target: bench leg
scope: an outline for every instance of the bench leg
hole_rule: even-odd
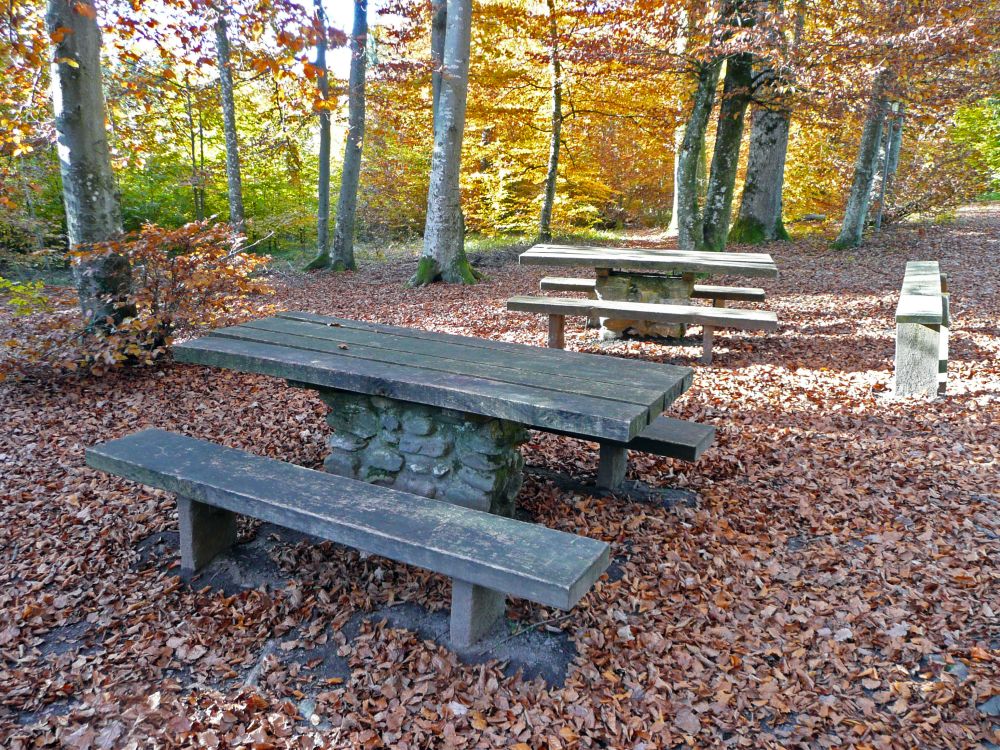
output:
[[[712,350],[714,339],[714,327],[710,326],[703,326],[703,353],[700,361],[703,364],[711,364],[712,360]]]
[[[197,571],[206,565],[219,554],[231,547],[236,541],[237,535],[236,514],[185,497],[177,496],[180,533],[180,545],[182,569],[191,572]]]
[[[625,477],[627,466],[627,448],[619,446],[606,444],[601,444],[600,448],[597,481],[597,486],[602,489],[614,490],[620,486]]]
[[[506,594],[456,579],[452,579],[452,596],[450,620],[450,639],[453,645],[463,648],[470,647],[490,632],[505,613]]]
[[[548,341],[548,348],[565,349],[565,337],[564,333],[565,323],[565,316],[558,314],[549,314]]]

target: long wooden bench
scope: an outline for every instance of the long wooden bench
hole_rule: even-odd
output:
[[[947,276],[941,272],[937,261],[912,261],[907,263],[895,317],[896,321],[895,382],[894,395],[903,396],[944,394],[946,388],[950,310]]]
[[[517,296],[507,300],[507,309],[512,311],[549,314],[549,347],[564,349],[565,316],[570,315],[640,319],[655,322],[701,325],[703,329],[703,353],[701,361],[706,364],[711,362],[715,328],[732,328],[744,330],[776,330],[777,318],[774,312],[697,306],[656,304],[621,301],[568,298]]]
[[[732,287],[694,284],[692,298],[712,300],[714,306],[726,306],[717,303],[727,301],[763,301],[766,295],[764,289],[752,287]],[[592,297],[596,288],[596,280],[590,279],[567,277],[545,277],[540,280],[539,286],[541,291],[561,291],[589,293]]]
[[[236,542],[236,514],[243,514],[404,563],[421,567],[452,577],[451,643],[462,648],[469,647],[490,631],[505,611],[505,593],[564,610],[574,607],[609,564],[609,545],[603,542],[262,457],[154,428],[89,448],[85,460],[90,467],[178,494],[182,567],[196,571]]]

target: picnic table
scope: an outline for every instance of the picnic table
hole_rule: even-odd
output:
[[[689,305],[691,298],[703,297],[715,300],[734,299],[763,299],[764,291],[759,289],[735,289],[723,287],[697,287],[695,280],[698,275],[725,275],[770,278],[778,277],[778,269],[771,256],[765,253],[704,252],[622,247],[602,247],[537,244],[520,255],[520,263],[534,265],[594,268],[596,274],[594,293],[599,300],[629,302],[647,304]],[[603,319],[603,333],[606,338],[617,337],[630,329],[640,335],[654,335],[679,338],[686,332],[684,323],[667,324],[650,320],[620,319]],[[726,296],[727,288],[734,296]]]
[[[296,312],[287,313],[213,331],[209,335],[174,346],[177,361],[271,375],[316,391],[331,408],[328,421],[334,429],[324,467],[330,472],[502,515],[511,515],[522,477],[523,459],[516,446],[528,440],[527,429],[547,431],[601,443],[598,484],[612,489],[623,480],[628,448],[693,460],[712,441],[712,428],[662,416],[662,412],[692,384],[691,368],[563,351]]]

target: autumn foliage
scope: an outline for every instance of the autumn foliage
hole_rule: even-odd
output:
[[[208,221],[193,222],[172,230],[149,223],[136,233],[118,241],[97,244],[71,253],[76,264],[92,255],[116,252],[127,258],[132,270],[132,285],[129,303],[137,313],[106,331],[80,331],[79,315],[42,296],[40,286],[0,281],[0,300],[6,288],[8,301],[22,317],[13,323],[21,333],[7,342],[9,356],[0,362],[0,372],[44,361],[70,369],[85,367],[98,374],[125,363],[151,363],[166,353],[175,330],[220,325],[259,313],[260,303],[251,309],[250,301],[271,291],[262,272],[270,258],[243,249],[244,241],[226,224]]]

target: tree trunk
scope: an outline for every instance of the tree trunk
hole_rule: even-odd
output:
[[[698,184],[699,162],[703,153],[705,136],[715,97],[715,91],[721,67],[721,59],[700,66],[691,112],[686,123],[678,159],[675,186],[677,209],[678,248],[682,250],[695,250],[703,248],[704,240],[698,200]]]
[[[468,77],[471,37],[472,0],[448,0],[443,64],[431,167],[423,251],[417,270],[409,283],[415,286],[424,285],[440,279],[447,282],[474,283],[476,276],[466,257],[464,249],[464,230],[461,214],[459,181],[468,89]]]
[[[722,99],[720,106],[717,132],[704,211],[704,244],[707,249],[717,251],[724,249],[729,229],[746,110],[750,100],[753,81],[752,68],[752,54],[739,52],[728,59]]]
[[[317,253],[314,259],[307,265],[305,271],[330,267],[331,261],[329,243],[330,188],[331,132],[331,124],[328,69],[326,59],[328,43],[327,32],[327,20],[322,0],[313,0],[318,24],[320,28],[320,36],[317,42],[315,66],[318,70],[317,85],[321,107],[319,111],[319,157],[317,195],[318,200],[317,223]]]
[[[887,162],[885,172],[888,187],[887,189],[891,191],[893,181],[898,168],[902,141],[903,121],[904,116],[901,108],[900,111],[892,118]]]
[[[49,0],[46,21],[49,34],[56,40],[51,73],[56,131],[69,243],[72,249],[85,249],[88,245],[112,240],[122,234],[120,202],[112,169],[106,131],[106,108],[102,85],[100,56],[101,36],[93,3],[89,0]],[[125,256],[110,252],[74,263],[74,277],[86,328],[108,331],[136,312],[130,301],[131,270]]]
[[[431,49],[432,71],[432,109],[435,132],[440,94],[442,69],[443,64],[447,17],[447,0],[431,0]]]
[[[876,172],[884,118],[884,93],[888,74],[884,72],[879,74],[875,82],[860,142],[854,170],[854,175],[841,230],[833,246],[837,248],[857,247],[861,242],[870,203],[871,190]]]
[[[339,271],[356,269],[353,246],[357,199],[365,125],[365,87],[367,26],[367,0],[354,0],[354,21],[350,48],[352,56],[349,78],[348,127],[337,212],[333,256],[333,269]]]
[[[680,153],[684,135],[684,127],[677,127],[674,132],[674,157],[672,203],[670,221],[667,230],[668,235],[676,235],[678,232],[678,217],[679,195],[678,187],[679,178]]]
[[[555,0],[547,0],[549,16],[551,78],[551,118],[550,151],[546,176],[543,201],[539,224],[539,241],[551,241],[551,222],[556,191],[562,121],[562,88],[561,65],[558,44],[558,28],[555,5]]]
[[[219,10],[215,26],[217,45],[217,51],[226,153],[226,164],[227,186],[231,223],[237,231],[242,233],[245,229],[245,216],[243,202],[241,173],[232,74],[230,59],[230,46],[227,28],[227,23],[224,12]]]
[[[786,109],[772,109],[756,106],[752,118],[748,163],[738,218],[729,234],[729,241],[735,243],[755,243],[789,239],[782,220],[782,193],[791,113]]]

